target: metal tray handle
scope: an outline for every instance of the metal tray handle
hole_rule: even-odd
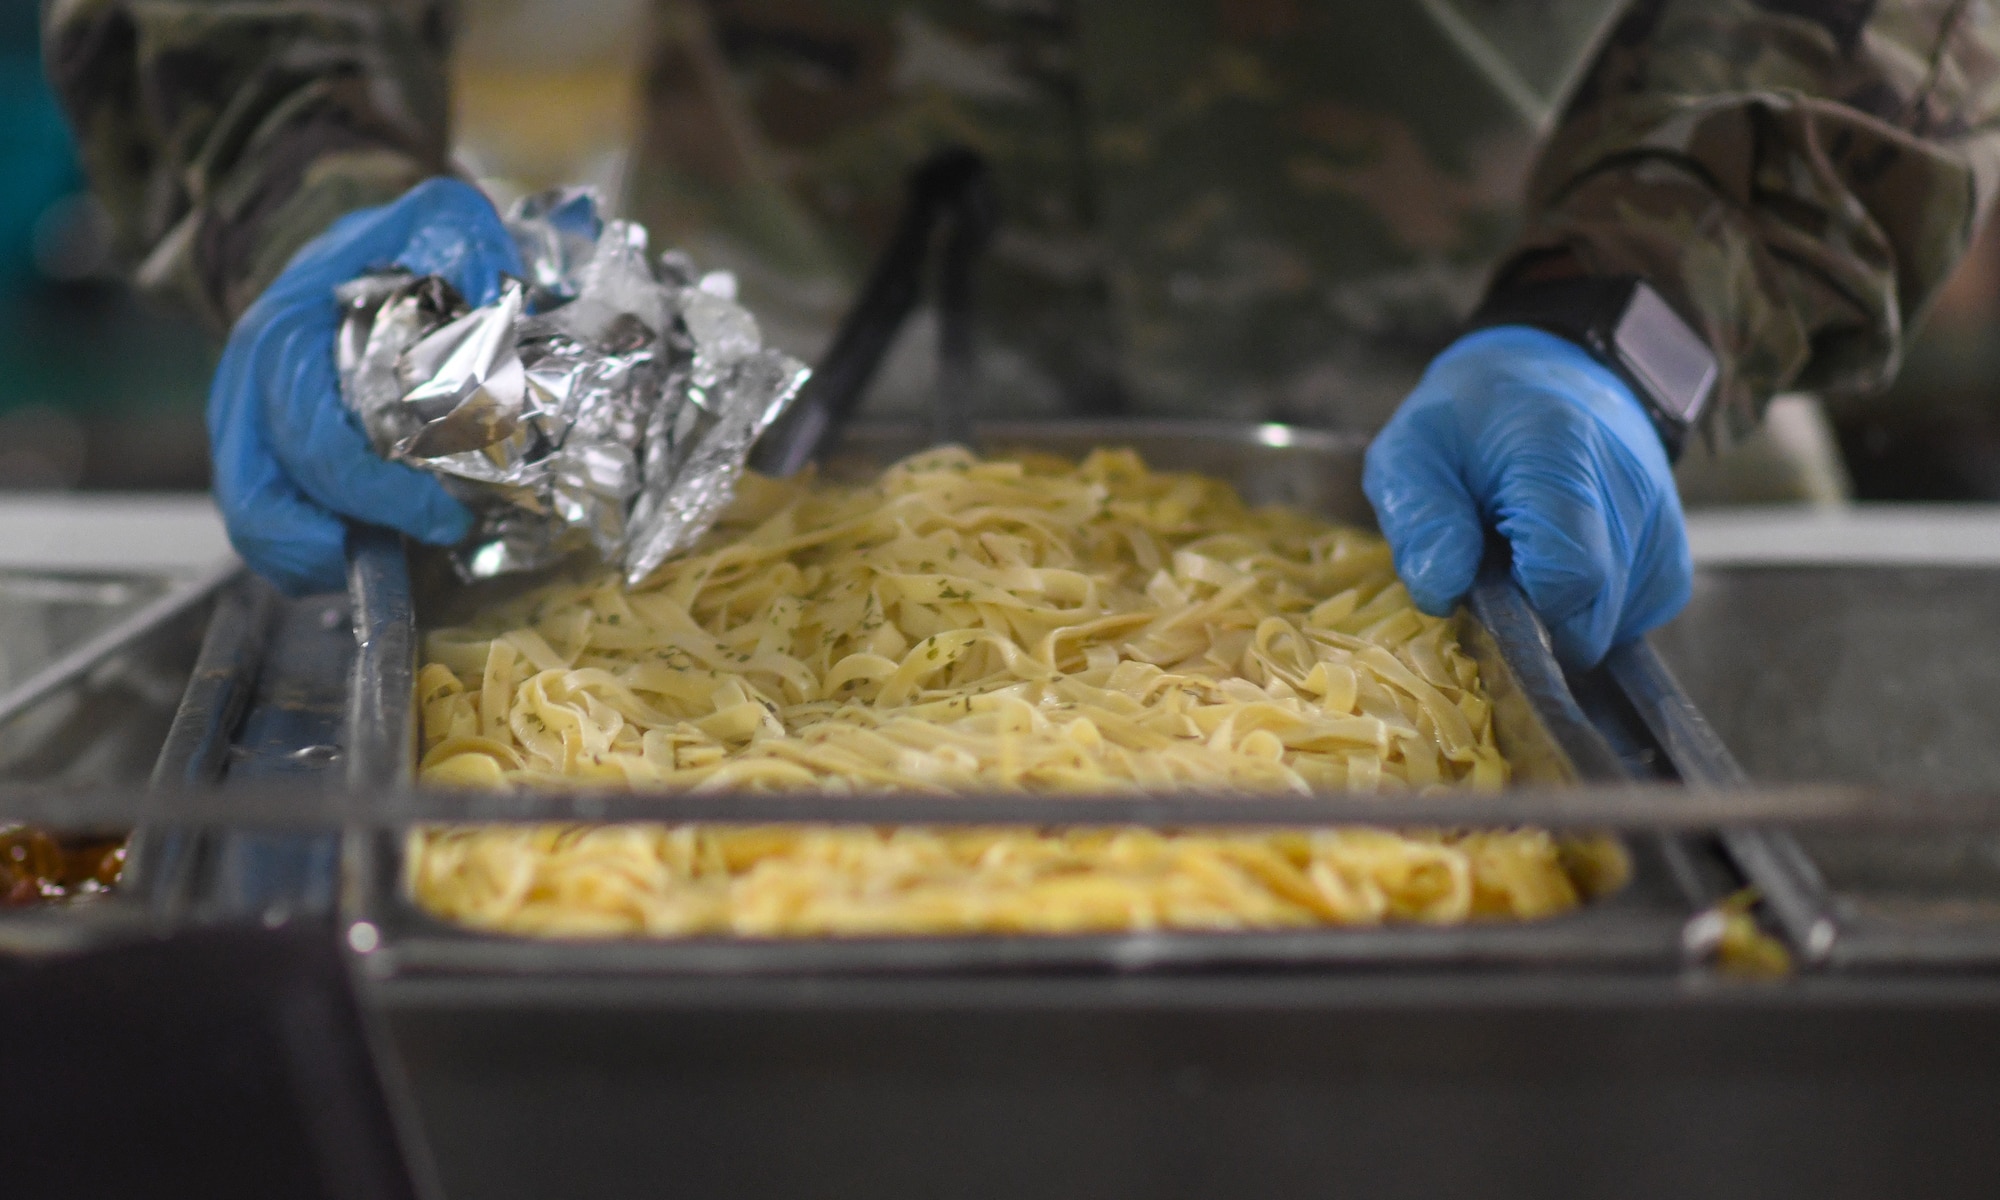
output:
[[[1727,791],[1747,787],[1751,781],[1714,728],[1689,697],[1650,643],[1642,638],[1612,648],[1604,668],[1633,707],[1687,787]],[[1828,891],[1819,872],[1793,836],[1781,830],[1725,829],[1718,834],[1725,850],[1759,893],[1789,942],[1811,962],[1824,963],[1833,952],[1838,932]]]

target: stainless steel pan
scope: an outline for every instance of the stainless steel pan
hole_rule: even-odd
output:
[[[346,851],[346,919],[367,926],[371,970],[388,975],[431,974],[582,978],[612,974],[1138,969],[1365,964],[1583,964],[1670,967],[1684,959],[1683,927],[1706,898],[1695,894],[1678,839],[1644,836],[1627,839],[1634,870],[1626,887],[1569,914],[1544,921],[1243,934],[1162,934],[1026,938],[966,937],[773,941],[725,938],[631,941],[541,941],[480,934],[432,920],[401,892],[402,850],[394,836],[351,835]],[[984,425],[978,435],[987,450],[1032,449],[1076,456],[1098,445],[1132,446],[1157,468],[1200,470],[1231,481],[1252,501],[1286,503],[1339,520],[1373,526],[1360,486],[1363,438],[1273,425],[1123,421]],[[1465,640],[1495,695],[1497,737],[1523,783],[1610,781],[1625,777],[1619,761],[1577,708],[1551,655],[1546,636],[1503,570],[1487,572],[1470,598]],[[385,538],[361,546],[353,573],[359,636],[347,747],[350,785],[371,790],[408,786],[413,768],[412,676],[418,623],[448,597],[413,593],[400,545]],[[929,443],[920,427],[856,427],[850,430],[823,460],[832,476],[863,474]],[[827,818],[840,820],[838,801],[828,802]]]

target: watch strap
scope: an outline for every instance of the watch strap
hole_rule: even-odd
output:
[[[1469,330],[1516,324],[1540,328],[1577,343],[1624,380],[1647,410],[1672,460],[1678,458],[1690,430],[1707,406],[1720,373],[1717,357],[1703,339],[1648,283],[1635,276],[1583,277],[1505,285],[1491,294],[1469,321]]]

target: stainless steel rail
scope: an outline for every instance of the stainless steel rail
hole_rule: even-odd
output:
[[[1068,796],[990,795],[947,798],[893,793],[832,797],[813,794],[387,790],[355,794],[270,781],[225,789],[175,788],[152,791],[136,804],[130,789],[0,785],[0,818],[77,831],[119,826],[135,816],[154,824],[226,825],[273,830],[330,830],[348,826],[397,829],[414,822],[765,822],[1204,826],[1308,826],[1326,824],[1438,827],[1544,826],[1553,828],[1687,831],[1774,826],[1865,831],[2000,830],[2000,808],[1990,795],[1932,795],[1845,786],[1785,785],[1736,790],[1697,790],[1661,783],[1532,787],[1496,793],[1444,792],[1387,796],[1340,793],[1295,797],[1219,792],[1191,794]]]
[[[208,622],[189,681],[154,766],[149,787],[154,790],[213,786],[224,777],[234,736],[249,705],[272,621],[277,596],[266,582],[247,576],[222,588]],[[144,895],[162,924],[177,924],[190,900],[201,854],[202,834],[195,828],[170,824],[141,826],[133,835],[128,881]]]
[[[275,596],[263,581],[245,579],[241,585],[224,589],[211,616],[186,690],[153,769],[152,787],[210,784],[222,776],[232,737],[247,705],[269,628]]]
[[[417,716],[413,700],[417,630],[411,582],[402,537],[378,528],[365,528],[351,534],[349,575],[357,651],[351,675],[344,751],[349,789],[361,793],[398,789],[406,783],[413,765]]]

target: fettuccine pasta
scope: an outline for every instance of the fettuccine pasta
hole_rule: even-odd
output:
[[[749,478],[715,532],[636,590],[611,580],[553,585],[463,627],[432,632],[417,686],[424,730],[420,780],[438,786],[588,785],[684,789],[866,789],[1092,791],[1205,788],[1293,791],[1502,786],[1508,777],[1475,663],[1459,648],[1452,619],[1425,616],[1410,603],[1379,537],[1281,508],[1251,509],[1220,480],[1150,471],[1131,451],[1096,451],[1078,465],[1047,457],[987,461],[952,447],[914,455],[862,486]],[[434,830],[414,836],[409,885],[441,916],[522,932],[843,933],[892,930],[1231,927],[1549,913],[1577,901],[1546,834],[1407,835],[1366,831],[1234,835],[1130,831],[766,830],[553,827]]]
[[[708,541],[632,592],[612,580],[539,592],[473,628],[433,632],[418,686],[426,739],[420,777],[432,784],[587,783],[684,788],[1024,788],[1040,790],[1192,787],[1380,790],[1451,782],[1497,787],[1507,779],[1474,663],[1459,649],[1451,620],[1423,615],[1409,601],[1380,538],[1280,508],[1251,510],[1219,480],[1150,472],[1132,452],[1096,452],[1077,467],[1056,460],[984,461],[948,448],[906,459],[863,488],[749,480],[739,503]]]
[[[1537,830],[1438,836],[1363,829],[1263,832],[1161,832],[1145,829],[1077,829],[658,826],[484,828],[429,832],[410,859],[411,891],[434,913],[478,928],[544,936],[847,936],[968,933],[1063,934],[1133,930],[1236,930],[1409,921],[1449,923],[1480,917],[1535,918],[1573,908],[1580,898],[1554,839]]]

